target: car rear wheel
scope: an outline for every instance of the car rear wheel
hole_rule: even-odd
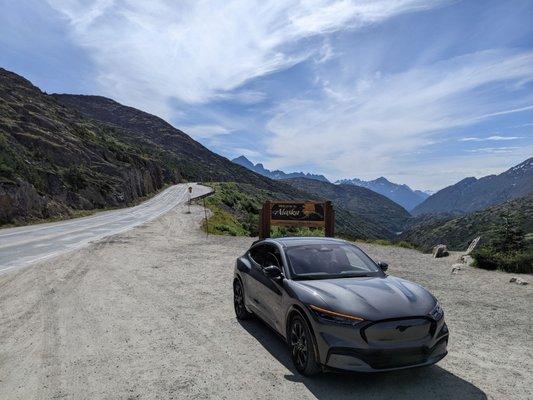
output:
[[[312,334],[305,320],[299,315],[297,315],[292,318],[289,331],[289,344],[293,363],[296,369],[300,374],[308,376],[316,374],[321,371],[320,365],[318,364],[314,346]]]
[[[250,318],[253,314],[246,310],[244,296],[244,289],[240,280],[236,279],[233,286],[234,294],[234,306],[235,312],[237,319],[241,320],[245,320]]]

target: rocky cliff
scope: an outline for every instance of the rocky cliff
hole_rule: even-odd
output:
[[[162,187],[165,181],[176,182],[181,179],[179,171],[169,168],[140,150],[139,146],[128,144],[120,140],[113,129],[86,118],[76,111],[62,105],[54,98],[42,92],[28,81],[13,73],[0,69],[0,224],[69,214],[74,210],[85,210],[104,207],[125,205]]]

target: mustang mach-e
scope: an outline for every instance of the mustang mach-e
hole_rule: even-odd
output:
[[[420,285],[386,274],[387,263],[376,263],[358,247],[347,241],[329,238],[280,238],[258,241],[242,256],[237,259],[233,283],[235,312],[238,319],[243,320],[255,315],[268,324],[287,341],[295,368],[302,375],[311,375],[326,369],[371,372],[422,366],[434,364],[446,356],[449,333],[441,307],[435,297]]]

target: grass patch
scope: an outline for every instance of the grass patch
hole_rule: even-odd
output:
[[[413,244],[406,241],[400,241],[393,244],[396,246],[403,248],[411,249],[420,250],[418,247]]]
[[[259,214],[262,204],[262,198],[267,198],[269,194],[245,184],[239,184],[232,182],[226,182],[222,183],[203,183],[214,189],[214,193],[205,199],[206,206],[209,208],[212,214],[207,223],[207,229],[208,233],[223,235],[240,236],[257,236],[258,232],[258,226]],[[203,228],[205,232],[206,225],[204,221]],[[253,191],[258,192],[253,195]]]
[[[393,245],[392,241],[385,239],[376,239],[372,240],[369,240],[368,243],[385,246],[393,246]]]
[[[214,193],[210,196],[206,198],[206,205],[210,210],[212,214],[207,223],[207,229],[204,221],[203,226],[203,230],[212,234],[238,236],[247,236],[254,237],[258,236],[259,213],[265,201],[274,199],[285,200],[289,200],[281,194],[257,188],[251,185],[247,184],[231,182],[225,182],[215,183],[211,182],[202,184],[214,188]],[[324,230],[320,228],[287,228],[274,226],[271,230],[271,237],[304,236],[324,236]]]
[[[230,213],[210,204],[208,207],[211,211],[212,215],[208,218],[207,225],[205,219],[202,226],[203,230],[211,234],[219,235],[242,236],[249,236],[250,232],[244,228],[240,222]]]
[[[370,239],[366,240],[359,240],[367,243],[374,244],[384,246],[392,246],[406,248],[412,249],[416,249],[418,250],[416,246],[411,243],[404,241],[398,241],[398,242],[386,239]]]

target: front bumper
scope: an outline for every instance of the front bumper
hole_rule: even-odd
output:
[[[391,339],[383,330],[376,334],[381,335],[380,340],[373,340],[367,335],[369,326],[376,323],[363,324],[355,327],[337,326],[321,323],[314,319],[312,323],[315,334],[317,348],[321,364],[327,369],[364,372],[376,372],[424,366],[435,364],[446,356],[449,333],[443,317],[440,321],[431,320],[431,326],[427,335],[411,340],[401,340],[397,338]],[[399,319],[392,322],[400,324],[405,320]]]
[[[432,365],[443,359],[447,354],[447,338],[435,345],[433,349],[417,348],[412,348],[392,350],[374,350],[362,351],[357,349],[335,348],[330,349],[325,367],[337,370],[364,372],[371,372],[386,371]]]

